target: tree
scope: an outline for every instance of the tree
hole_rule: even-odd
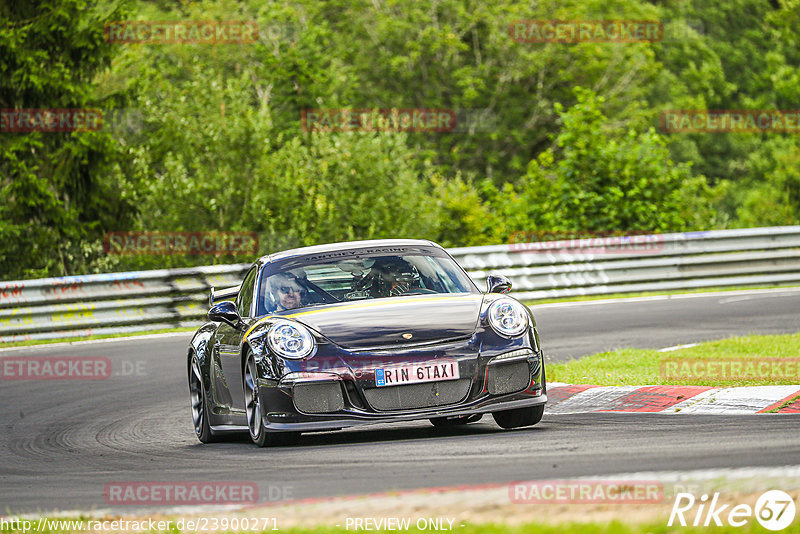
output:
[[[99,253],[98,243],[104,231],[131,218],[134,210],[119,194],[119,188],[104,176],[119,154],[117,147],[107,130],[64,133],[48,132],[10,132],[8,124],[0,136],[0,273],[7,279],[35,276],[62,275],[85,271],[88,262]],[[105,12],[95,11],[87,0],[42,0],[0,4],[0,103],[0,109],[47,109],[96,108],[103,104],[92,100],[92,77],[111,63],[113,47],[103,39],[104,22],[122,17],[118,7]]]
[[[637,233],[642,232],[665,232],[707,227],[714,223],[711,203],[712,193],[702,176],[692,175],[689,165],[672,163],[665,141],[652,129],[642,132],[611,126],[600,109],[603,99],[586,89],[575,88],[577,104],[568,109],[555,105],[563,126],[555,139],[554,146],[531,161],[526,175],[518,187],[507,186],[493,207],[505,215],[506,240],[513,232],[538,229],[546,231],[601,232]]]

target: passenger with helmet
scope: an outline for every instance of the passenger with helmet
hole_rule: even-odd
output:
[[[373,297],[399,296],[405,293],[411,289],[420,287],[420,275],[418,269],[400,257],[390,257],[388,258],[382,258],[373,265],[371,274],[373,278],[371,289]]]

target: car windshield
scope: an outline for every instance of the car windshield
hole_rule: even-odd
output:
[[[284,263],[280,267],[269,265],[264,268],[259,286],[258,315],[305,307],[351,301],[429,294],[478,293],[477,288],[459,266],[442,251],[436,250],[422,252],[418,249],[405,253],[390,253],[349,251],[345,254],[337,253],[316,256]]]

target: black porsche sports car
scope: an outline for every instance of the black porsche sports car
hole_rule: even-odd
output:
[[[339,243],[288,250],[259,258],[250,268],[239,287],[211,292],[209,319],[195,334],[188,349],[188,377],[194,426],[198,438],[205,444],[228,432],[247,432],[258,446],[295,443],[301,432],[332,430],[362,424],[428,419],[437,427],[471,423],[489,412],[503,429],[533,425],[540,421],[547,400],[544,364],[533,317],[528,308],[506,294],[512,285],[504,276],[489,276],[485,295],[440,245],[420,240],[377,240]]]

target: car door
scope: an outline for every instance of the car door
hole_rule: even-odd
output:
[[[219,359],[231,401],[230,412],[232,416],[245,415],[241,361],[241,349],[244,330],[227,324],[222,324],[215,334],[215,343],[219,352]],[[258,269],[255,265],[245,277],[236,300],[237,310],[244,323],[249,323],[248,319],[253,315],[252,308],[254,287],[257,276]]]

